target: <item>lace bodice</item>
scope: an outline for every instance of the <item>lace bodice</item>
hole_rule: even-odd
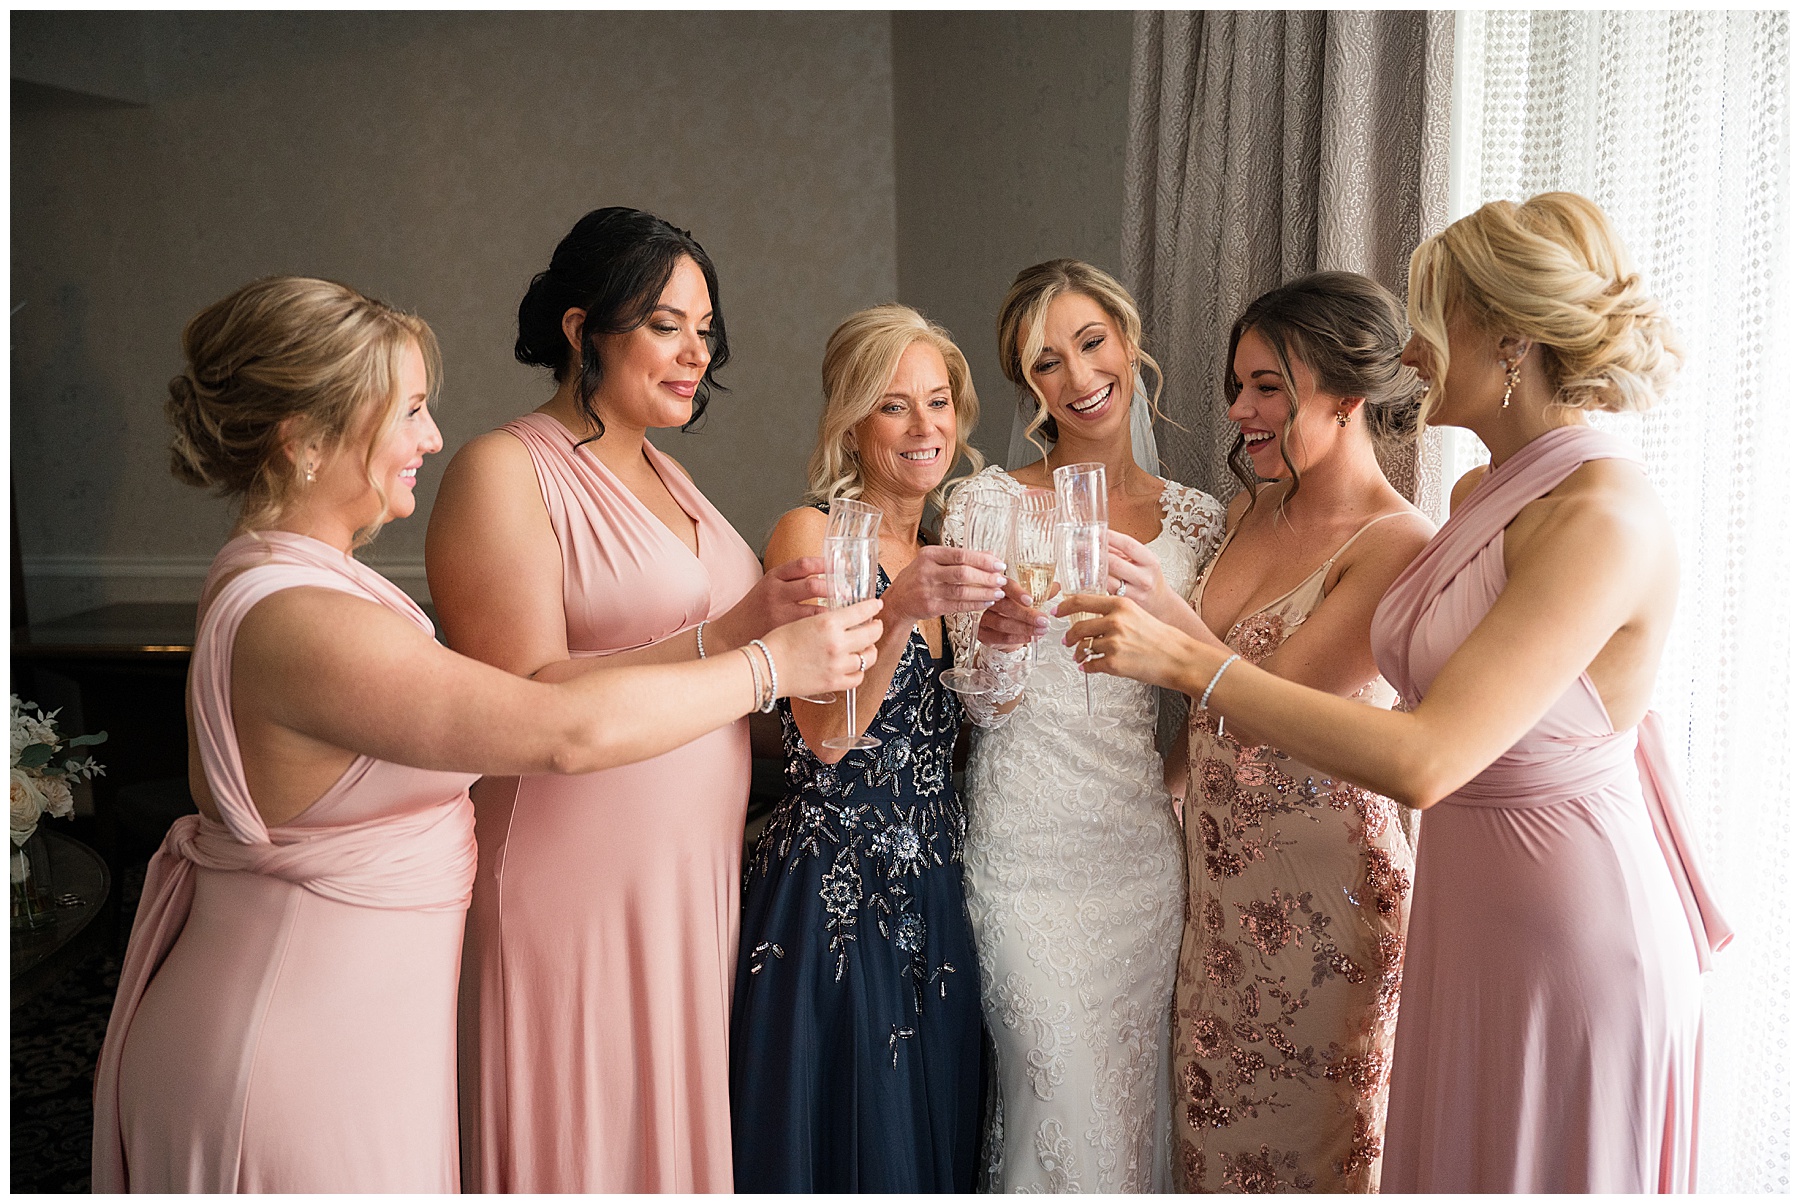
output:
[[[951,614],[946,620],[958,664],[977,663],[1000,674],[1009,684],[991,696],[966,696],[963,703],[971,721],[981,728],[1005,726],[1011,716],[997,708],[1016,697],[1029,676],[1032,688],[1049,687],[1051,680],[1060,680],[1062,700],[1086,706],[1082,675],[1075,671],[1071,657],[1060,657],[1067,665],[1051,665],[1063,650],[1060,641],[1069,621],[1052,615],[1049,633],[1039,641],[1036,669],[1030,667],[1025,649],[1008,654],[976,644],[980,613]],[[1193,587],[1200,565],[1206,563],[1223,537],[1225,508],[1211,494],[1165,479],[1160,501],[1163,517],[1160,533],[1146,545],[1159,559],[1167,582],[1183,597]],[[968,506],[975,499],[996,494],[1018,498],[1027,488],[999,467],[990,467],[956,487],[946,506],[940,535],[945,546],[962,547]],[[1124,679],[1101,675],[1092,680],[1097,706],[1101,695],[1137,695],[1148,701],[1154,715],[1155,689]],[[1058,706],[1050,698],[1043,698],[1039,706]]]

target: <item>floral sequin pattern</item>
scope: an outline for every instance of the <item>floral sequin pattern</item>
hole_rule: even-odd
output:
[[[1378,1184],[1393,1036],[1412,882],[1413,851],[1393,801],[1316,771],[1273,747],[1244,747],[1210,715],[1197,712],[1189,724],[1190,789],[1185,808],[1189,895],[1175,1002],[1176,1165],[1184,1187],[1197,1191],[1374,1191]],[[1237,624],[1227,642],[1250,663],[1264,662],[1301,626],[1322,595],[1322,588],[1296,595]],[[1393,692],[1378,678],[1355,693],[1356,702],[1387,707]]]
[[[800,735],[787,702],[781,703],[786,791],[747,862],[745,875],[817,873],[824,936],[838,982],[843,981],[856,942],[887,941],[901,955],[912,983],[915,1010],[921,1010],[962,967],[930,964],[927,922],[915,892],[922,875],[949,867],[960,873],[965,821],[963,808],[951,781],[951,752],[961,720],[960,703],[937,680],[938,669],[920,633],[912,633],[887,696],[904,704],[884,706],[868,730],[883,742],[873,749],[852,751],[833,766],[819,762]],[[778,964],[763,959],[758,972],[775,973]],[[881,591],[888,585],[884,571],[878,580]]]

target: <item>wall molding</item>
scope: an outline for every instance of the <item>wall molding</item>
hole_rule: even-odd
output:
[[[49,578],[74,579],[175,580],[192,579],[197,587],[204,579],[214,558],[210,556],[137,556],[29,555],[23,557],[23,569],[27,580]],[[411,584],[415,580],[422,584],[425,579],[425,563],[422,559],[368,560],[363,562],[399,583]]]
[[[44,622],[103,605],[122,602],[196,602],[213,558],[206,556],[95,555],[40,555],[21,558],[31,621]],[[430,600],[423,558],[366,561],[420,603]]]

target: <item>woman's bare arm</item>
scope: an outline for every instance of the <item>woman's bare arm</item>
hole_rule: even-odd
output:
[[[427,570],[433,598],[449,646],[509,671],[543,681],[562,681],[605,667],[676,663],[698,659],[698,646],[691,628],[639,648],[593,657],[570,658],[567,642],[562,551],[552,528],[529,451],[509,432],[495,431],[469,442],[453,459],[440,486],[427,535]],[[823,593],[823,562],[815,557],[781,565],[763,578],[737,606],[706,627],[708,653],[732,649],[783,624],[818,612],[807,601]]]
[[[749,713],[756,701],[750,662],[740,653],[679,665],[618,667],[555,684],[535,682],[450,651],[399,616],[372,602],[330,589],[295,587],[256,603],[239,627],[233,649],[233,711],[253,794],[269,823],[280,823],[311,804],[357,754],[421,768],[487,774],[590,772],[659,755]],[[855,656],[879,626],[853,629],[880,610],[877,602],[783,628],[769,638],[784,688],[839,688],[857,679]]]
[[[1428,807],[1472,779],[1519,739],[1616,640],[1641,643],[1639,659],[1653,663],[1661,642],[1656,620],[1673,594],[1675,571],[1666,520],[1640,472],[1633,482],[1605,468],[1580,472],[1515,522],[1507,537],[1509,581],[1492,608],[1446,664],[1414,713],[1380,712],[1239,663],[1232,664],[1214,686],[1211,706],[1252,737],[1414,807]],[[1069,610],[1098,610],[1104,617],[1075,626],[1070,641],[1092,635],[1105,658],[1090,662],[1090,671],[1112,672],[1199,695],[1227,656],[1217,642],[1205,643],[1157,621],[1129,602],[1090,596],[1066,602]],[[1613,715],[1635,724],[1649,693],[1646,688]]]

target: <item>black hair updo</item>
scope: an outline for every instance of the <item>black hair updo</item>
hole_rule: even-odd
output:
[[[703,274],[712,308],[708,342],[712,357],[694,394],[692,415],[681,429],[690,431],[701,421],[713,390],[725,390],[714,376],[730,359],[715,267],[693,235],[645,211],[616,206],[597,209],[582,217],[556,248],[548,268],[534,277],[519,307],[515,358],[523,364],[551,368],[559,385],[576,376],[575,401],[580,412],[603,434],[605,427],[593,403],[605,373],[595,341],[602,335],[629,333],[647,322],[681,258],[691,258]],[[578,362],[563,331],[563,315],[573,307],[586,311]]]

